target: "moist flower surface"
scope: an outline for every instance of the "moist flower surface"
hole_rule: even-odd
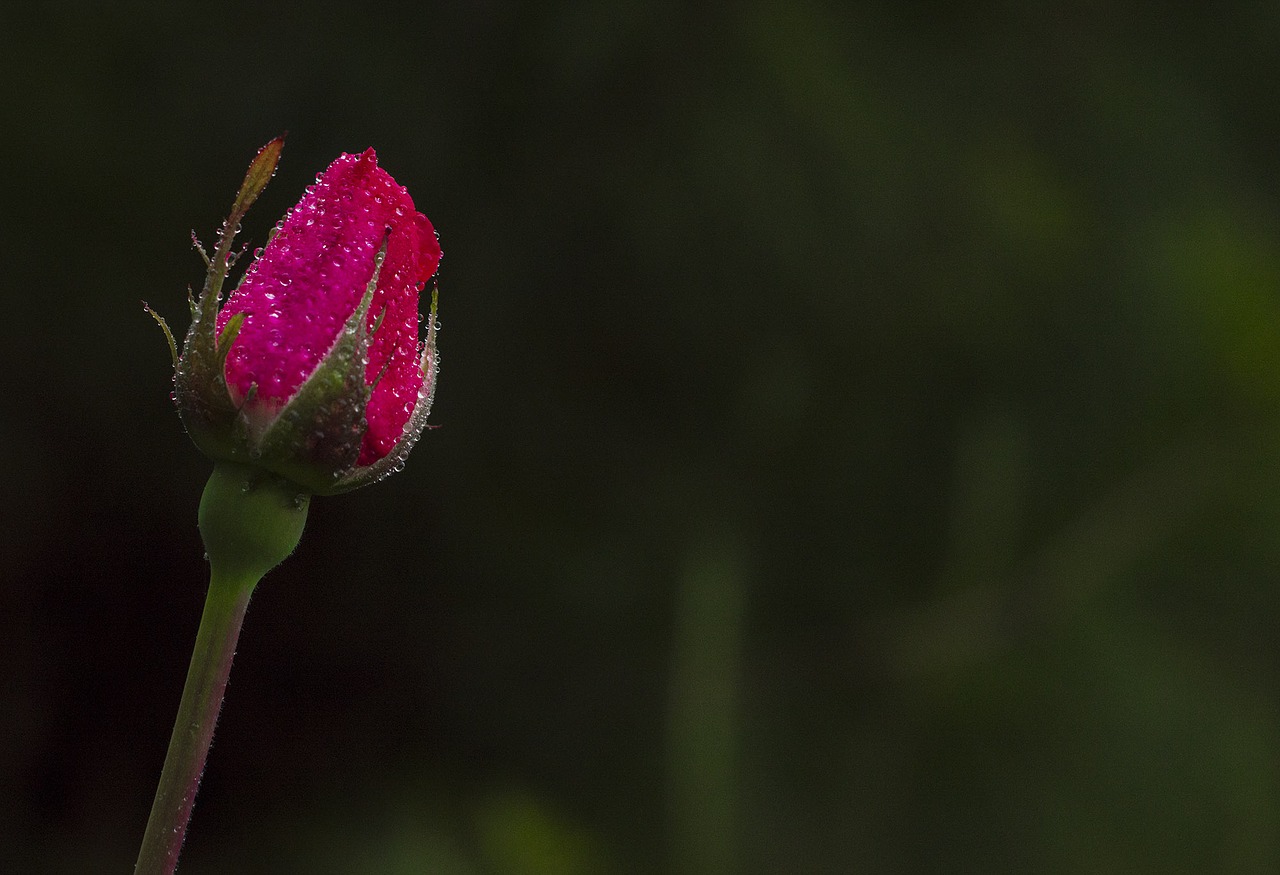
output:
[[[190,435],[214,459],[254,464],[288,478],[319,494],[345,491],[380,478],[400,466],[425,424],[436,376],[434,298],[424,341],[419,339],[419,294],[438,269],[441,251],[431,222],[416,209],[408,191],[379,166],[373,148],[358,154],[343,154],[322,173],[275,229],[228,300],[219,309],[221,282],[232,259],[226,238],[220,241],[178,363],[175,397]],[[233,235],[244,212],[273,172],[279,151],[273,140],[252,166],[222,237]]]
[[[374,150],[339,156],[277,225],[224,304],[223,287],[238,256],[232,249],[242,219],[273,176],[284,143],[279,137],[262,148],[251,163],[211,256],[192,238],[208,269],[202,291],[190,300],[192,321],[180,351],[167,323],[147,307],[165,333],[174,362],[174,398],[187,432],[215,466],[200,499],[197,520],[210,570],[205,602],[177,715],[134,870],[136,875],[174,875],[217,721],[245,612],[258,581],[295,550],[302,536],[312,495],[345,492],[398,470],[425,425],[437,375],[436,294],[433,288],[425,336],[419,337],[419,295],[438,269],[441,253],[432,224],[416,208],[407,191],[378,166]]]

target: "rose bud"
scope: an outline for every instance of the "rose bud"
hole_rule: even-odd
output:
[[[237,463],[270,471],[315,494],[334,494],[356,488],[398,471],[425,426],[437,375],[434,290],[425,339],[419,340],[419,293],[436,272],[442,254],[431,222],[416,210],[409,193],[378,165],[374,149],[337,158],[276,227],[226,302],[220,306],[222,285],[235,258],[230,246],[244,214],[274,173],[283,141],[276,139],[263,148],[253,162],[222,232],[199,299],[192,302],[193,320],[179,357],[175,355],[175,399],[185,426],[199,448],[216,461]]]

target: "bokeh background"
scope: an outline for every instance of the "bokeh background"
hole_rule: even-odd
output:
[[[0,467],[0,871],[129,872],[150,806],[206,583],[194,511],[209,465],[190,445],[171,406],[168,352],[141,299],[185,327],[185,288],[203,275],[188,232],[211,239],[256,148],[288,129],[282,168],[245,225],[255,243],[335,155],[371,146],[441,231],[441,380],[433,424],[402,475],[344,498],[316,500],[301,550],[262,584],[251,607],[182,865],[183,873],[398,873],[574,875],[980,872],[1276,872],[1280,866],[1280,10],[1276,3],[1116,4],[745,2],[735,5],[578,0],[351,4],[76,2],[0,6]]]

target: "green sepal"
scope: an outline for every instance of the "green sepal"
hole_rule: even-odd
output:
[[[241,313],[228,322],[220,336],[216,328],[222,289],[230,265],[232,244],[245,213],[265,188],[278,165],[284,137],[277,137],[262,147],[250,164],[219,238],[217,247],[212,258],[194,241],[207,267],[206,278],[198,298],[188,297],[192,310],[192,318],[175,371],[175,395],[180,415],[189,434],[200,450],[214,459],[248,461],[247,452],[240,438],[243,430],[238,423],[240,407],[231,397],[224,373],[225,358],[243,321]]]
[[[193,247],[201,257],[207,269],[212,266],[212,261],[201,243],[196,233],[193,228],[191,235],[191,239]]]
[[[194,320],[187,334],[175,374],[175,395],[180,415],[189,434],[202,452],[214,458],[235,459],[233,435],[239,407],[231,398],[222,368],[225,356],[218,353],[213,332],[205,328],[215,317],[206,320],[201,314]]]
[[[357,468],[334,482],[330,488],[317,494],[333,495],[347,492],[378,481],[392,474],[400,468],[424,430],[433,400],[439,367],[439,356],[436,344],[438,293],[438,288],[433,288],[427,335],[420,362],[424,377],[414,409],[400,437],[388,455],[370,465]]]
[[[270,141],[261,148],[251,163],[233,205],[229,223],[236,224],[245,215],[252,204],[263,191],[273,176],[278,164],[284,143],[284,134]]]
[[[230,317],[218,337],[216,347],[219,371],[225,374],[225,361],[232,345],[247,318],[247,313],[241,312]]]
[[[211,260],[202,250],[207,266],[206,280],[197,304],[198,312],[192,323],[192,332],[199,331],[212,346],[223,284],[234,257],[231,252],[234,239],[249,208],[262,192],[274,174],[279,161],[284,139],[281,135],[263,146],[250,164],[231,210],[220,231],[218,245]]]
[[[165,319],[157,313],[144,301],[143,304],[145,311],[155,320],[162,330],[169,346],[174,367],[177,368],[179,358],[176,344],[174,336]]]
[[[361,301],[339,332],[333,346],[308,378],[272,420],[259,439],[252,444],[251,454],[255,462],[293,480],[315,493],[324,494],[331,490],[336,480],[355,467],[366,428],[365,412],[371,391],[365,382],[370,337],[366,326],[368,315],[387,248],[385,241],[375,259],[374,268]]]

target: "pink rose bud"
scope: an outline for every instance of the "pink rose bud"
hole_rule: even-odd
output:
[[[398,470],[424,427],[437,374],[434,292],[425,339],[419,339],[419,293],[436,272],[442,254],[431,222],[416,209],[409,193],[378,165],[373,148],[357,155],[343,154],[326,169],[278,225],[224,305],[219,308],[221,287],[233,258],[230,245],[245,212],[273,174],[282,143],[277,139],[263,148],[251,166],[220,239],[199,302],[193,302],[193,320],[176,367],[176,399],[186,427],[198,446],[213,459],[251,464],[286,477],[313,493],[330,494],[356,488]]]

